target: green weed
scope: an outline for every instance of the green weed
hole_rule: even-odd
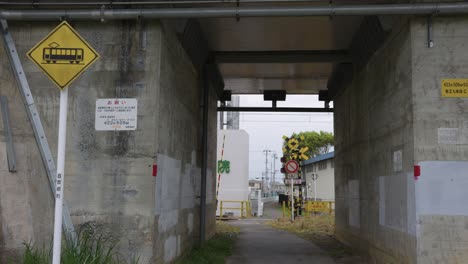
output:
[[[50,257],[51,253],[50,251],[45,249],[46,248],[39,249],[32,246],[31,243],[24,243],[25,249],[24,248],[23,259],[23,264],[49,264],[50,262]]]
[[[64,264],[139,264],[139,257],[135,257],[128,261],[123,260],[122,256],[117,253],[115,249],[118,242],[118,240],[112,237],[109,233],[105,232],[103,228],[90,225],[82,227],[78,234],[78,238],[76,242],[66,240],[62,245],[61,263]],[[25,245],[22,264],[49,264],[52,258],[52,250],[38,249],[29,243]]]
[[[239,228],[230,225],[223,222],[217,222],[216,227],[216,233],[214,237],[206,242],[202,247],[197,247],[192,250],[189,254],[177,262],[177,264],[224,264],[226,258],[232,254],[232,247],[235,240],[239,232]]]

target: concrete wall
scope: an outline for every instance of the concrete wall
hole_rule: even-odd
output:
[[[357,73],[355,79],[335,102],[336,168],[336,211],[337,233],[340,239],[356,247],[369,256],[372,263],[464,263],[468,257],[468,238],[467,234],[468,210],[466,203],[468,196],[466,191],[468,163],[468,136],[466,111],[468,107],[468,101],[464,98],[442,98],[441,93],[441,80],[451,78],[468,78],[466,47],[468,36],[468,19],[464,17],[439,17],[434,20],[433,32],[435,44],[434,48],[427,48],[427,31],[425,18],[414,18],[395,28],[385,45],[375,54],[365,69]],[[416,181],[413,174],[413,165],[421,166],[421,174]]]
[[[8,168],[3,122],[0,126],[0,222],[1,226],[0,233],[0,263],[8,263],[7,261],[17,261],[17,249],[21,247],[23,242],[37,243],[39,246],[48,245],[52,238],[53,207],[54,203],[46,174],[34,137],[19,91],[16,86],[16,81],[12,73],[2,42],[0,44],[0,94],[7,97],[9,106],[10,122],[15,146],[17,165],[17,173],[9,173]],[[24,30],[16,33],[23,38],[30,35],[24,34]],[[25,54],[24,48],[21,54]]]
[[[103,23],[77,22],[75,28],[100,54],[101,58],[70,86],[66,169],[65,176],[65,195],[75,224],[91,223],[108,228],[121,239],[118,250],[129,255],[136,254],[153,263],[167,263],[174,260],[192,246],[198,235],[201,150],[201,98],[197,73],[173,34],[154,21],[141,23],[125,21]],[[6,183],[1,185],[0,195],[2,235],[10,248],[17,249],[23,241],[49,242],[53,207],[45,174],[26,115],[6,60],[2,60],[0,93],[14,101],[12,112],[16,114],[11,119],[15,126],[13,134],[17,142],[17,151],[20,162],[18,174],[13,175],[5,171],[6,166],[1,165],[0,178]],[[25,23],[10,25],[48,137],[52,152],[56,151],[59,90],[25,56],[26,52],[54,27],[54,23]],[[138,102],[138,127],[136,131],[94,131],[95,101],[99,98],[136,98]],[[208,207],[207,235],[214,233],[214,188],[215,144],[209,147]],[[210,96],[210,107],[209,138],[216,141],[216,97]],[[158,164],[158,175],[155,179],[151,174],[154,161]],[[31,196],[26,196],[17,190],[31,189]],[[0,146],[0,155],[4,153],[4,147]],[[15,207],[15,203],[22,203],[20,208]],[[8,238],[10,233],[16,236]]]
[[[468,56],[467,52],[468,28],[468,17],[463,17],[445,17],[435,19],[433,29],[435,46],[430,49],[426,48],[426,19],[415,19],[411,25],[412,41],[413,92],[414,132],[415,151],[414,155],[415,163],[421,165],[421,175],[416,183],[418,254],[418,263],[465,263],[468,258],[468,209],[466,201],[468,200],[467,184],[468,158],[468,118],[466,113],[468,109],[468,98],[441,98],[441,80],[453,78],[468,78]]]
[[[371,263],[416,263],[416,238],[414,228],[414,181],[412,181],[413,161],[413,125],[411,49],[411,34],[409,25],[405,24],[391,35],[388,41],[373,57],[362,71],[357,72],[353,81],[335,101],[335,174],[336,208],[336,233],[339,238],[369,256]]]
[[[249,136],[247,132],[243,130],[218,130],[217,159],[221,161],[221,153],[223,150],[223,160],[230,161],[230,173],[221,173],[220,175],[218,201],[248,201],[249,189],[248,177],[249,173]],[[240,202],[232,203],[224,202],[223,207],[241,207]],[[225,209],[222,214],[231,212],[236,216],[241,216],[240,210]],[[218,202],[217,215],[220,214],[219,208],[220,204]]]

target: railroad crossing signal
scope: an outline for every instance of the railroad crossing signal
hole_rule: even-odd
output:
[[[67,86],[89,67],[93,63],[99,58],[98,53],[71,27],[65,20],[30,50],[27,55],[61,90]]]
[[[283,153],[288,154],[290,155],[291,159],[298,160],[300,160],[298,161],[310,159],[309,158],[306,154],[306,152],[310,149],[307,147],[301,147],[301,141],[305,139],[304,136],[298,137],[300,138],[293,137],[289,138],[285,136],[283,138],[285,141],[285,145],[282,150],[283,150]]]

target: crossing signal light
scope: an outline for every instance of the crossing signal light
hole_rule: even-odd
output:
[[[286,162],[287,162],[287,160],[286,156],[282,156],[280,159],[280,160],[282,164],[282,168],[281,166],[280,172],[286,174],[286,171],[284,167]]]
[[[281,163],[285,163],[286,161],[286,157],[284,156],[280,158]]]

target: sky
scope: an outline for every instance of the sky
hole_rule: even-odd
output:
[[[265,155],[264,150],[271,150],[268,156],[268,165],[270,169],[272,158],[272,154],[276,153],[278,157],[276,161],[276,181],[280,181],[283,178],[279,171],[281,164],[279,159],[282,155],[282,140],[283,135],[290,136],[293,132],[310,131],[320,131],[333,132],[333,113],[282,113],[278,112],[270,113],[240,112],[240,129],[246,130],[249,135],[250,146],[249,155],[249,178],[254,179],[258,178],[260,180],[265,170]],[[278,102],[278,107],[324,107],[324,102],[318,101],[318,95],[287,95],[286,102]],[[240,106],[253,106],[268,107],[272,105],[270,101],[263,102],[263,95],[244,95],[240,97]],[[329,106],[333,107],[332,102]]]

